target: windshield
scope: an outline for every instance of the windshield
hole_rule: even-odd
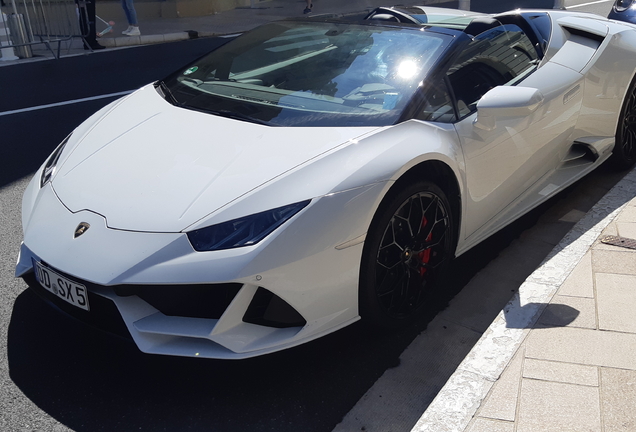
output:
[[[395,123],[420,83],[451,40],[449,36],[417,28],[396,28],[339,23],[283,22],[263,26],[232,41],[174,75],[164,83],[175,105],[239,119],[272,125],[287,126],[380,126]]]

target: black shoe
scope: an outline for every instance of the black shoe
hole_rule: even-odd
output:
[[[89,45],[84,44],[84,50],[98,50],[105,49],[106,47],[99,44],[99,43],[96,42]]]

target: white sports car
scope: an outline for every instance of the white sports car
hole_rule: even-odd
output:
[[[448,262],[610,159],[619,168],[629,168],[636,160],[636,28],[586,13],[522,10],[493,15],[427,7],[379,8],[357,23],[325,19],[291,20],[265,25],[237,38],[163,80],[147,86],[101,109],[76,129],[57,148],[34,176],[23,197],[24,238],[15,273],[58,308],[83,320],[131,337],[144,353],[236,359],[265,354],[310,341],[361,319],[383,326],[396,326],[415,318],[439,284]]]

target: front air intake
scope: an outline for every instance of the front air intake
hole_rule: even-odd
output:
[[[195,318],[219,319],[243,285],[236,283],[224,283],[226,284],[160,285],[122,285],[114,287],[115,293],[120,296],[136,295],[149,304],[157,309],[165,315]]]
[[[302,327],[306,324],[306,320],[291,306],[288,303],[265,288],[259,287],[256,292],[243,318],[243,322],[264,326],[278,328]]]

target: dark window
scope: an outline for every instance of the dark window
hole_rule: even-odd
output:
[[[542,40],[540,42],[544,52],[547,47],[547,45],[550,39],[552,30],[552,25],[551,20],[548,14],[543,13],[534,15],[527,14],[531,22],[535,27],[538,33]]]
[[[475,37],[458,58],[448,71],[448,76],[456,99],[459,116],[463,117],[475,111],[477,103],[482,96],[491,89],[500,85],[512,84],[529,72],[537,65],[538,57],[532,43],[522,30],[517,25],[504,25],[486,31]]]
[[[454,122],[456,118],[451,98],[448,91],[446,83],[441,80],[428,88],[424,95],[424,108],[418,113],[417,118],[421,120],[447,123]]]

